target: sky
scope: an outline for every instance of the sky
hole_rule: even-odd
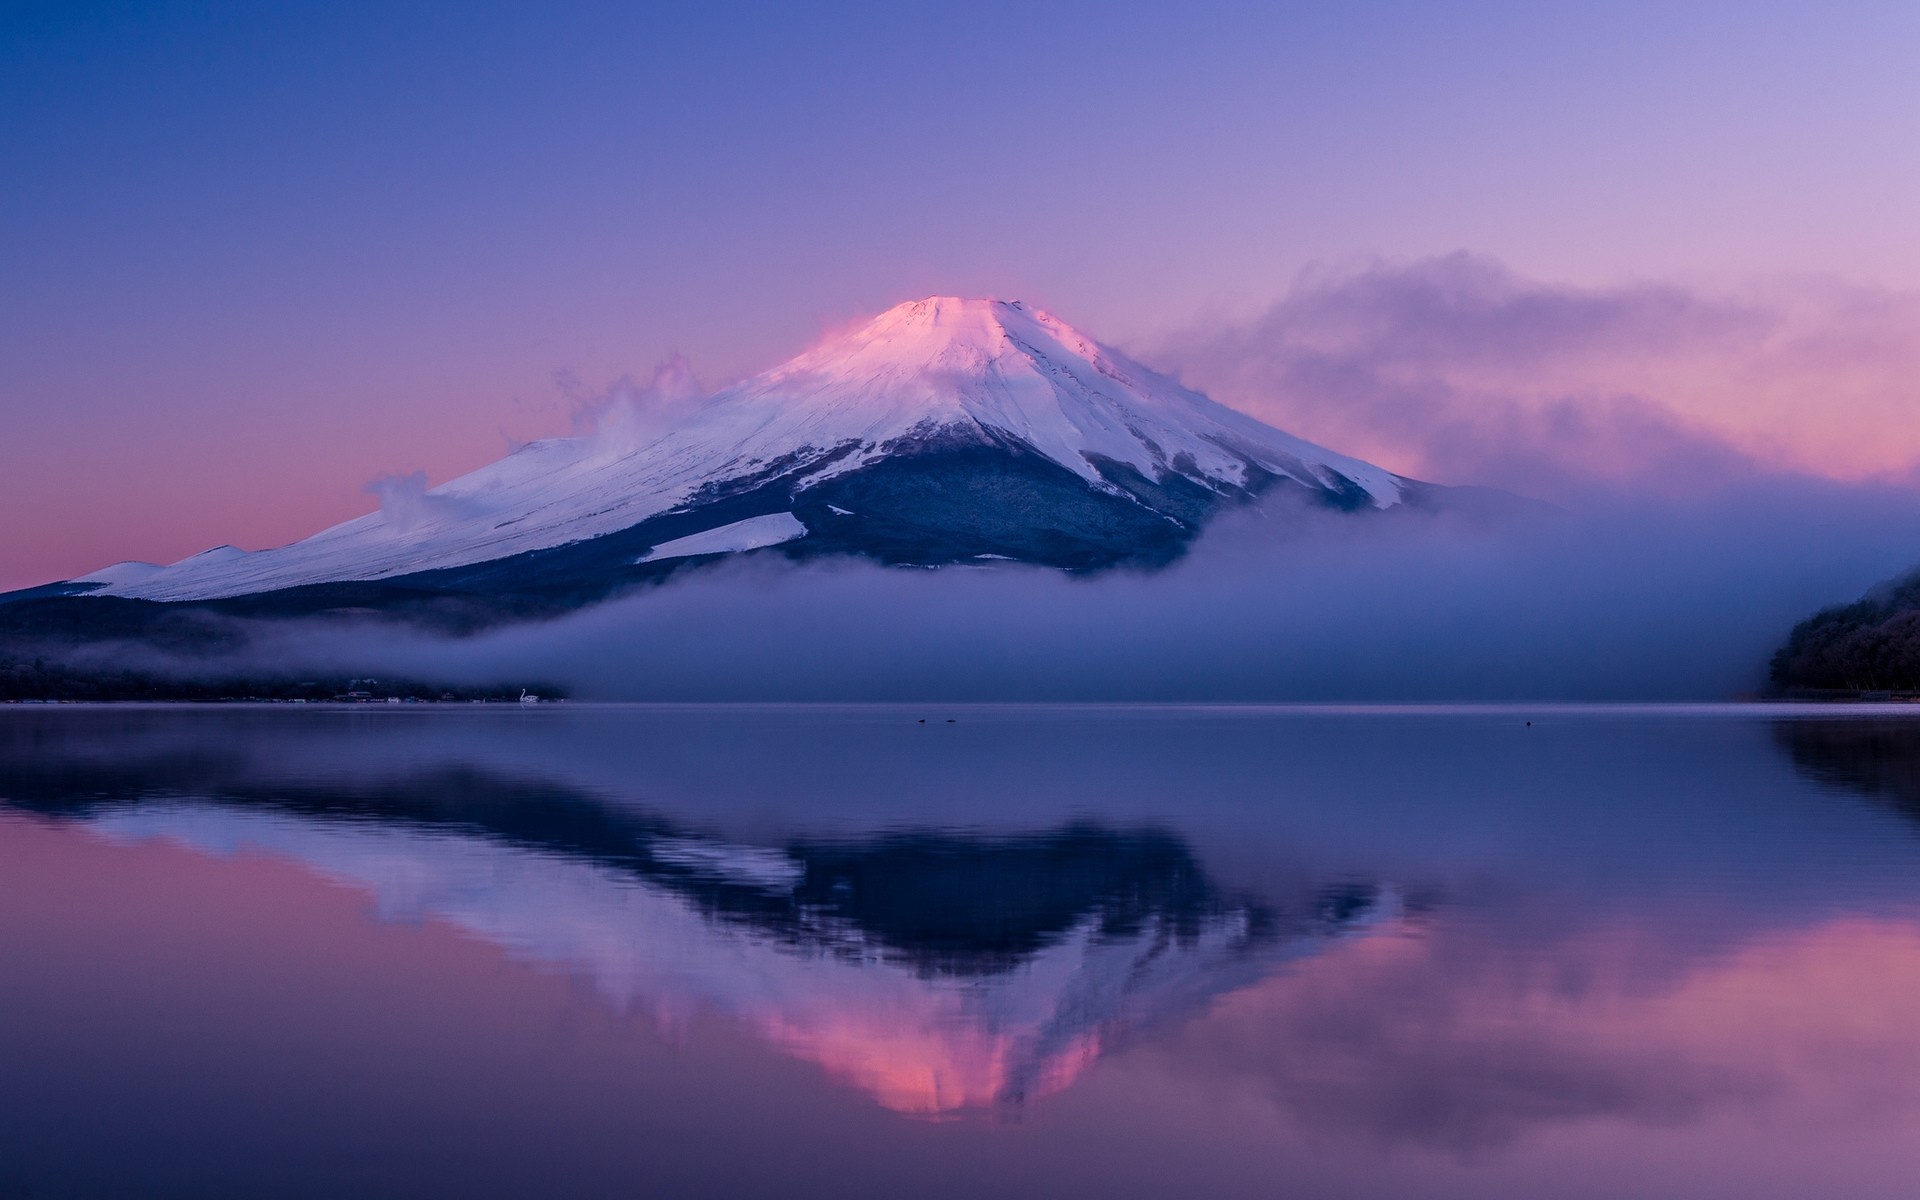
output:
[[[1907,479],[1920,458],[1920,236],[1920,8],[1908,3],[1021,5],[34,4],[0,12],[0,588],[30,585],[131,557],[167,561],[222,543],[274,546],[377,506],[370,483],[420,472],[437,484],[532,438],[568,432],[582,403],[680,353],[710,386],[773,365],[828,330],[902,300],[935,293],[1024,298],[1293,430],[1439,481],[1528,486],[1631,476],[1647,438],[1741,468],[1870,480]]]

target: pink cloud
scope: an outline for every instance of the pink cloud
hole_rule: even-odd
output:
[[[1486,257],[1457,254],[1412,262],[1309,272],[1261,317],[1244,324],[1193,328],[1144,353],[1220,399],[1308,437],[1433,481],[1490,484],[1549,496],[1612,483],[1683,492],[1761,473],[1808,473],[1844,479],[1895,476],[1920,461],[1920,296],[1804,280],[1720,294],[1661,284],[1582,289],[1527,280]]]

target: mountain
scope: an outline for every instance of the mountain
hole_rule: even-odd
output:
[[[1071,569],[1163,564],[1178,556],[1212,514],[1278,488],[1338,509],[1386,509],[1437,490],[1286,434],[1154,372],[1053,317],[1018,302],[933,298],[904,304],[773,369],[708,396],[622,413],[588,436],[540,441],[441,487],[390,496],[383,509],[282,547],[250,552],[225,545],[170,565],[124,563],[39,591],[174,602],[273,597],[244,607],[265,612],[403,603],[450,596],[513,598],[534,609],[568,607],[718,556],[768,550],[792,558],[847,553],[890,564],[926,566],[1007,560]]]
[[[470,475],[288,546],[252,553],[221,547],[167,567],[124,563],[79,580],[107,594],[162,600],[212,599],[343,580],[383,580],[449,572],[541,553],[543,574],[558,547],[588,548],[596,572],[801,541],[893,562],[931,564],[991,556],[1072,568],[1169,559],[1212,510],[1285,480],[1338,505],[1384,507],[1399,502],[1405,482],[1383,470],[1288,436],[1142,367],[1055,318],[1015,302],[936,298],[900,305],[854,331],[693,405],[664,429],[655,421],[614,422],[594,436],[538,442]]]

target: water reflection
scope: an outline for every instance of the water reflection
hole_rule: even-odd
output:
[[[1813,780],[1847,789],[1920,821],[1920,723],[1910,720],[1854,719],[1780,721],[1773,724],[1775,738],[1799,769]]]
[[[1305,971],[1282,973],[1221,1001],[1206,1021],[1184,1027],[1157,1050],[1166,1074],[1254,1091],[1286,1115],[1289,1126],[1341,1144],[1431,1150],[1472,1163],[1527,1142],[1629,1129],[1725,1132],[1732,1117],[1767,1127],[1791,1116],[1814,1128],[1913,1127],[1920,1104],[1920,1043],[1910,1016],[1920,985],[1920,927],[1909,921],[1837,919],[1762,937],[1726,954],[1679,959],[1657,928],[1620,925],[1561,929],[1534,942],[1505,929],[1443,927],[1424,938],[1367,938],[1331,948]]]
[[[136,761],[40,754],[8,765],[10,804],[127,843],[160,838],[218,856],[267,851],[371,895],[387,919],[445,921],[529,960],[564,968],[590,980],[608,1001],[672,1024],[701,1006],[731,1014],[792,1055],[817,1064],[896,1111],[929,1115],[1011,1107],[1061,1089],[1119,1039],[1202,1009],[1216,996],[1255,982],[1281,961],[1398,915],[1398,897],[1368,882],[1305,887],[1285,904],[1227,892],[1210,880],[1184,841],[1162,828],[1116,828],[1085,821],[1004,837],[960,830],[892,829],[864,838],[746,845],[683,827],[656,813],[476,768],[411,771],[396,779],[362,775],[349,786],[258,779],[255,762],[226,755],[168,754]]]
[[[898,713],[581,711],[561,714],[43,713],[1,719],[0,936],[41,921],[54,948],[80,937],[46,884],[5,889],[18,827],[92,847],[134,880],[160,870],[246,881],[207,886],[237,903],[295,890],[369,898],[381,920],[322,935],[292,920],[271,926],[289,954],[365,974],[381,1050],[352,1059],[354,1103],[307,1118],[322,1141],[369,1124],[486,1126],[526,1155],[461,1184],[458,1195],[538,1192],[559,1152],[605,1169],[577,1194],[621,1194],[668,1161],[688,1194],[928,1194],[1600,1196],[1906,1196],[1920,1168],[1920,827],[1920,723],[1750,713],[966,713],[950,728]],[[0,1159],[88,1123],[126,1066],[38,1050],[34,1020],[111,1041],[111,1023],[0,979]],[[485,1082],[506,1097],[543,1089],[552,1110],[487,1117],[476,1092],[424,1085],[385,1058],[421,1041],[425,1063],[483,1061],[521,1018],[531,1032]],[[198,1042],[195,1064],[274,1058],[276,1089],[326,1091],[325,1071],[284,1066],[327,1021],[322,1017]],[[133,994],[162,975],[114,925],[86,944],[104,983],[41,948],[14,980],[78,972],[74,996]],[[253,1010],[189,973],[119,1054],[138,1059],[202,997],[215,1030]],[[528,980],[563,990],[609,1022],[572,1056]],[[416,946],[423,962],[367,969],[353,951],[379,936]],[[67,1115],[37,1141],[7,1131],[29,1094]],[[104,871],[63,893],[69,906],[133,883]],[[255,1119],[247,1109],[207,1105],[193,1119],[213,1130]],[[505,973],[448,973],[450,941]],[[599,1086],[601,1124],[582,1118],[563,1097]],[[318,1177],[308,1194],[371,1194],[365,1181]],[[654,1041],[680,1049],[599,1077]],[[899,1120],[1019,1112],[1024,1120]],[[219,946],[188,940],[196,963],[217,960]]]

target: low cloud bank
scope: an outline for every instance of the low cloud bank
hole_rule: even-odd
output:
[[[283,626],[255,640],[256,654],[284,668],[460,681],[557,680],[582,699],[685,700],[1371,701],[1725,699],[1764,685],[1767,656],[1795,621],[1907,566],[1920,550],[1920,496],[1903,489],[1775,479],[1680,508],[1656,500],[1493,521],[1407,512],[1351,516],[1274,503],[1220,520],[1186,560],[1163,572],[1078,578],[1018,567],[905,570],[847,563],[796,567],[769,555],[728,564],[556,621],[451,641],[389,629]]]

